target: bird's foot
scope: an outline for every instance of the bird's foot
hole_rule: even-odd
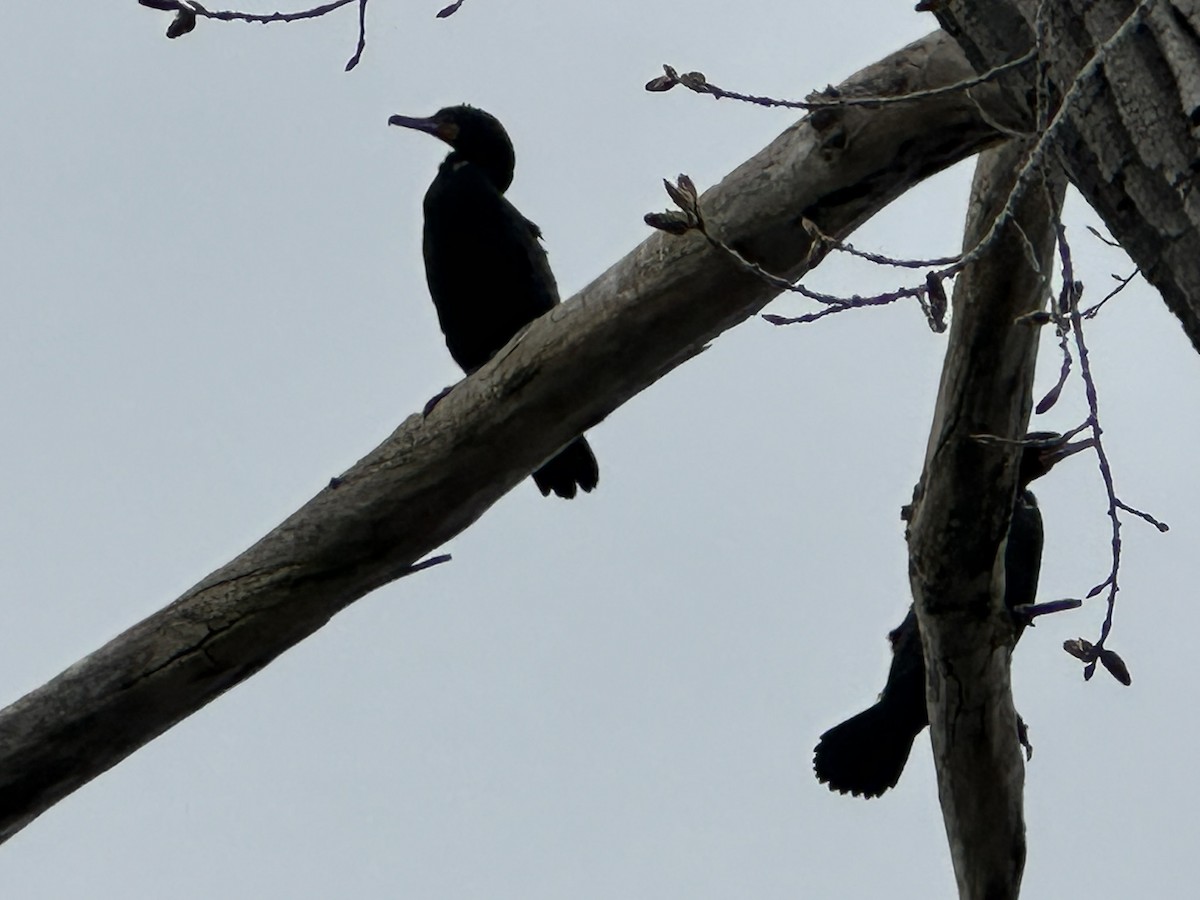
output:
[[[1026,754],[1026,762],[1030,761],[1033,754],[1033,748],[1028,736],[1028,728],[1022,717],[1018,713],[1017,720],[1017,729],[1018,739]]]
[[[452,391],[454,386],[448,386],[429,400],[425,405],[423,409],[423,416],[427,417],[441,400],[447,396]]]

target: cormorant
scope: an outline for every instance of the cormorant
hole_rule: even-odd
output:
[[[500,121],[482,110],[462,105],[444,108],[428,118],[389,117],[389,124],[422,131],[441,139],[451,147],[424,199],[423,252],[428,286],[450,354],[468,375],[479,369],[527,325],[559,303],[557,287],[540,239],[540,228],[526,218],[503,196],[514,178],[515,156],[512,144]],[[599,474],[596,459],[582,434],[532,474],[541,494],[573,499],[578,489],[588,492],[597,486]],[[428,413],[440,396],[425,407]]]
[[[822,734],[814,754],[814,770],[819,781],[827,783],[831,790],[876,798],[898,783],[916,737],[929,723],[925,693],[926,683],[921,637],[916,613],[911,607],[904,621],[888,635],[894,653],[885,687],[874,705]],[[1005,603],[1009,610],[1035,602],[1043,544],[1042,518],[1035,498],[1027,486],[1069,455],[1093,445],[1091,439],[1071,443],[1058,434],[1047,432],[1028,433],[1021,457],[1017,488],[1005,556]],[[1019,639],[1025,622],[1016,617],[1016,635]]]

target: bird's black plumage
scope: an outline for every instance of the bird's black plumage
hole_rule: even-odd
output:
[[[388,123],[419,130],[443,139],[451,147],[424,199],[423,251],[428,285],[451,356],[468,375],[480,368],[529,323],[552,309],[559,301],[557,287],[536,225],[524,217],[504,196],[514,175],[515,155],[511,141],[501,123],[492,115],[468,105],[444,108],[427,119],[392,116]],[[598,465],[584,436],[578,436],[532,475],[541,492],[571,499],[579,489],[590,492],[598,483]]]
[[[823,733],[814,752],[814,769],[818,779],[835,791],[876,798],[898,782],[916,737],[929,723],[925,695],[925,671],[920,631],[915,612],[911,607],[903,622],[889,634],[893,655],[885,688],[874,705]],[[1091,445],[1090,441],[1068,443],[1059,435],[1046,432],[1029,433],[1022,455],[1005,556],[1005,604],[1010,610],[1035,602],[1043,544],[1043,524],[1037,501],[1027,486],[1063,458]],[[1014,622],[1018,639],[1025,625],[1019,617]]]

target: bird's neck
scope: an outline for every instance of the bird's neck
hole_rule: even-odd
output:
[[[515,163],[511,155],[499,155],[495,158],[482,160],[476,159],[469,159],[456,151],[449,154],[442,163],[439,171],[449,173],[457,171],[463,166],[472,166],[482,173],[495,187],[502,195],[511,184],[513,178]]]

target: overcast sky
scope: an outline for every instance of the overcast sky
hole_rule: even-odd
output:
[[[924,735],[897,790],[874,802],[833,795],[811,777],[811,750],[821,731],[873,701],[889,664],[886,636],[909,604],[901,508],[919,474],[945,343],[910,304],[781,329],[752,319],[616,412],[589,435],[602,469],[598,491],[571,502],[542,498],[527,480],[446,548],[455,561],[375,592],[262,672],[66,799],[0,848],[0,896],[7,898],[641,898],[952,897],[955,890]],[[579,289],[648,235],[641,215],[666,206],[660,179],[684,171],[705,188],[783,131],[795,115],[641,87],[665,61],[732,89],[797,97],[844,77],[935,27],[908,2],[676,2],[542,3],[469,0],[447,21],[433,18],[442,1],[371,4],[363,64],[344,74],[356,37],[353,7],[316,22],[267,26],[206,22],[177,42],[162,36],[170,16],[126,3],[9,3],[0,8],[0,167],[0,420],[0,598],[0,703],[11,702],[175,597],[264,534],[458,375],[440,335],[420,265],[420,202],[445,147],[384,122],[467,100],[501,117],[519,158],[511,199],[542,228],[564,297]],[[1191,897],[1197,786],[1194,655],[1199,522],[1193,488],[1200,361],[1155,293],[1138,281],[1088,328],[1106,438],[1122,499],[1170,522],[1170,534],[1128,522],[1114,647],[1133,670],[1131,689],[1101,674],[1087,685],[1061,641],[1098,633],[1101,603],[1039,622],[1015,654],[1016,700],[1037,751],[1027,771],[1028,897]],[[1079,456],[1037,486],[1048,534],[1041,597],[1081,596],[1109,570],[1105,495],[1091,459]],[[917,188],[855,234],[856,245],[897,255],[943,255],[957,250],[971,170],[967,164]],[[1099,219],[1076,199],[1068,211],[1077,271],[1095,299],[1131,264],[1085,232]],[[845,295],[895,288],[901,275],[831,258],[805,283]],[[1077,385],[1038,427],[1071,428],[1086,414]],[[1052,385],[1059,362],[1047,338],[1038,389]]]

